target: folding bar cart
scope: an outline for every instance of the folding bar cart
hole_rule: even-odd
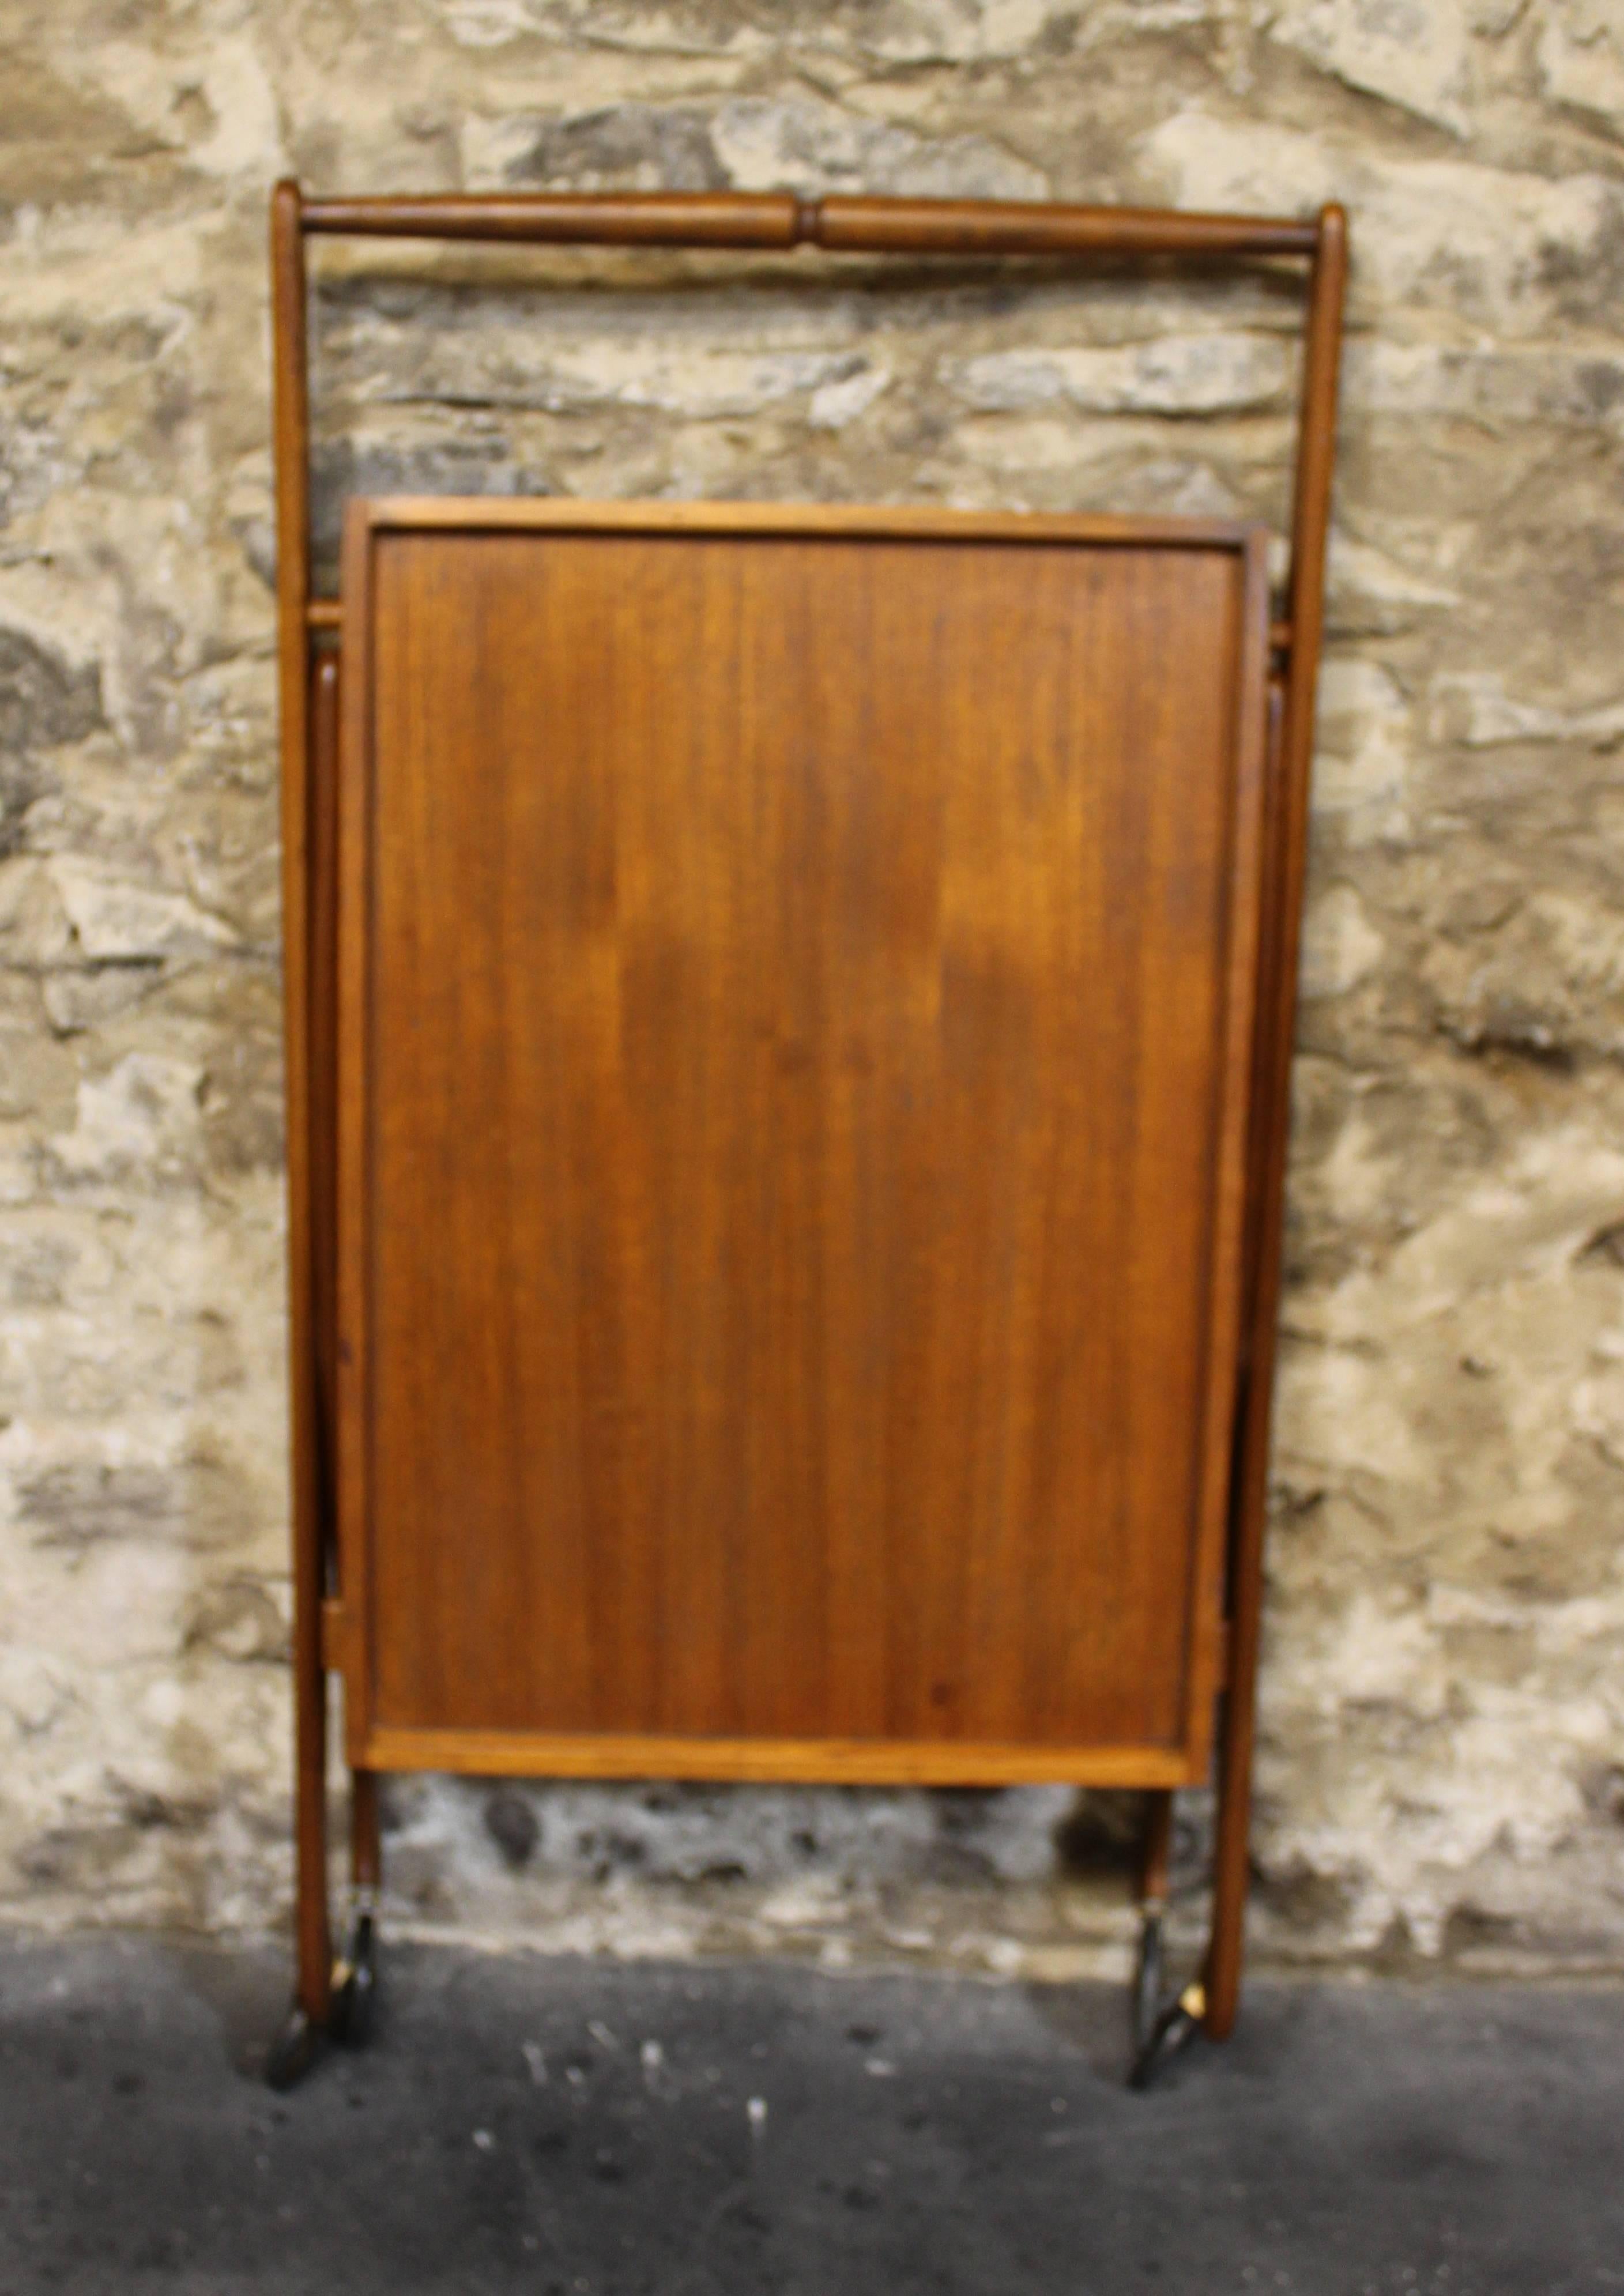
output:
[[[1050,1779],[1145,1794],[1135,2079],[1197,2029],[1226,2037],[1238,2004],[1290,1066],[1346,249],[1340,209],[1301,221],[1055,206],[771,194],[584,194],[310,200],[284,182],[272,205],[289,1169],[298,1886],[298,1992],[269,2074],[294,2080],[328,2038],[360,2038],[373,1997],[381,1773],[393,1770],[972,1784]],[[312,595],[306,240],[324,234],[747,250],[1307,262],[1308,298],[1288,583],[1272,614],[1261,529],[1219,523],[754,505],[402,500],[349,504],[340,597]],[[1210,1938],[1199,1977],[1163,1997],[1161,1943],[1172,1794],[1217,1772]],[[343,1677],[355,1903],[341,1954],[332,1949],[326,1855],[327,1676]]]

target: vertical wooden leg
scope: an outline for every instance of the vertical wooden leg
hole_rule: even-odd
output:
[[[1148,2045],[1161,2012],[1163,1975],[1163,1931],[1172,1825],[1173,1797],[1169,1791],[1152,1791],[1144,1796],[1144,1827],[1142,1844],[1139,1890],[1140,1930],[1133,2003],[1134,2041],[1136,2053]]]
[[[302,1618],[296,1652],[296,1784],[298,2004],[313,2025],[324,2028],[329,2013],[332,1959],[327,1871],[326,1772],[327,1735],[324,1676],[317,1650],[307,1655]],[[319,1632],[319,1611],[313,1602],[314,1624]]]
[[[375,1773],[358,1769],[351,1774],[351,1860],[354,1906],[341,1957],[334,1965],[329,2029],[334,2039],[349,2048],[363,2046],[371,2034],[377,1995],[375,1896],[380,1874],[378,1780]]]
[[[1162,1931],[1172,1831],[1173,1798],[1168,1791],[1147,1793],[1141,1870],[1141,1936],[1135,1992],[1135,2052],[1128,2077],[1129,2087],[1143,2091],[1150,2087],[1161,2069],[1185,2046],[1204,2023],[1205,1997],[1202,1983],[1195,1980],[1171,1998],[1163,1998]]]
[[[1173,1807],[1173,1796],[1169,1790],[1155,1790],[1145,1794],[1144,1827],[1141,1851],[1140,1895],[1142,1905],[1161,1906],[1165,1903],[1170,1853]]]
[[[325,2045],[331,2018],[332,1957],[327,1886],[325,1785],[326,1742],[325,1679],[320,1649],[319,1555],[309,1553],[316,1542],[298,1531],[308,1531],[312,1518],[308,1514],[296,1526],[294,1663],[295,1688],[295,1792],[297,1983],[293,2005],[284,2028],[271,2047],[265,2077],[274,2089],[291,2088],[312,2068]]]
[[[285,181],[274,193],[271,217],[282,770],[282,838],[292,1538],[298,1977],[294,2009],[266,2068],[272,2085],[286,2087],[306,2072],[322,2047],[330,2009],[331,1962],[325,1854],[326,1718],[321,1627],[324,1559],[312,1318],[309,1074],[308,819],[310,649],[308,614],[309,552],[307,324],[303,212],[298,185]]]
[[[1226,2038],[1235,2021],[1243,1948],[1272,1391],[1280,1307],[1284,1188],[1309,791],[1347,257],[1346,217],[1339,205],[1321,209],[1305,337],[1298,457],[1293,495],[1289,652],[1284,684],[1271,693],[1269,764],[1274,925],[1260,965],[1258,1050],[1252,1098],[1255,1151],[1249,1184],[1250,1342],[1242,1414],[1230,1584],[1230,1652],[1220,1754],[1212,1930],[1206,1976],[1205,2030],[1216,2039]]]
[[[351,1879],[357,1892],[374,1892],[381,1883],[381,1857],[378,1775],[373,1771],[352,1771],[351,1833]]]
[[[1250,1833],[1255,1696],[1251,1672],[1232,1684],[1226,1697],[1219,1760],[1210,1939],[1207,1964],[1205,2030],[1212,2039],[1223,2040],[1232,2031],[1237,2013],[1244,1947],[1244,1921],[1250,1874]]]

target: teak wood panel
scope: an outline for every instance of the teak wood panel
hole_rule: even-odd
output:
[[[1163,1784],[1203,1773],[1218,1659],[1258,908],[1267,607],[1261,537],[1246,529],[956,515],[440,504],[352,504],[346,541],[340,857],[340,1529],[347,1596],[361,1613],[349,1704],[351,1759],[368,1766],[978,1778],[1031,1775]]]

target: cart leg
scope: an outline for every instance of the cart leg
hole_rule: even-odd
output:
[[[326,1686],[317,1634],[320,1620],[313,1603],[299,1604],[295,1630],[296,1831],[298,1974],[295,1999],[286,2022],[269,2054],[265,2076],[272,2087],[283,2090],[295,2085],[318,2059],[325,2042],[331,2006],[332,1958],[326,1874]]]
[[[1212,2039],[1225,2040],[1233,2030],[1238,2006],[1244,1941],[1244,1918],[1250,1875],[1250,1830],[1255,1704],[1250,1680],[1232,1686],[1227,1700],[1220,1756],[1216,1833],[1211,1930],[1206,1972],[1205,2030]]]
[[[1169,1791],[1156,1791],[1146,1794],[1139,1886],[1140,1932],[1133,1997],[1134,2046],[1136,2053],[1144,2049],[1161,2008],[1163,1959],[1163,1931],[1171,1833],[1172,1796]]]
[[[1177,1997],[1162,2006],[1135,2060],[1129,2075],[1128,2087],[1139,2092],[1149,2087],[1159,2071],[1193,2039],[1202,2028],[1206,2009],[1206,1991],[1198,1979],[1186,1985]]]
[[[381,1883],[381,1839],[378,1774],[369,1769],[352,1772],[351,1835],[352,1882],[357,1891],[376,1891]]]
[[[1201,2023],[1205,2005],[1203,1989],[1199,1981],[1187,1986],[1171,2001],[1163,2000],[1163,1930],[1172,1824],[1172,1794],[1161,1790],[1148,1794],[1141,1874],[1141,1932],[1133,1998],[1135,2053],[1128,2085],[1138,2091],[1148,2087],[1157,2072],[1193,2037]]]
[[[329,2026],[332,2038],[345,2047],[360,2047],[370,2038],[376,2005],[376,1903],[380,1875],[380,1835],[377,1774],[358,1770],[352,1773],[351,1841],[353,1900],[351,1922],[342,1954],[333,1965]]]

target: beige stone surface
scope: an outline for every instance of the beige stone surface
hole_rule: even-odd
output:
[[[1624,1948],[1624,25],[1601,0],[0,0],[0,1919],[262,1928],[284,1917],[289,1883],[287,1617],[266,193],[283,168],[322,188],[763,184],[1300,209],[1334,194],[1351,208],[1356,261],[1305,962],[1256,1843],[1259,1944],[1278,1956],[1619,1967]],[[826,497],[1284,514],[1296,306],[1288,282],[1264,275],[1144,280],[922,266],[447,253],[328,248],[316,302],[324,557],[345,488]],[[595,1948],[912,1955],[1057,1976],[1120,1950],[1120,1899],[1087,1879],[1126,1816],[1052,1792],[957,1796],[456,1787],[424,1780],[394,1792],[388,1856],[396,1921]]]

